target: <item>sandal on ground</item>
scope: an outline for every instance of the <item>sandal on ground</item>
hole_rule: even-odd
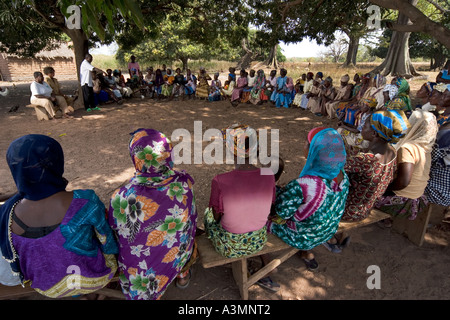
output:
[[[190,282],[191,276],[191,270],[189,270],[188,276],[183,278],[178,278],[177,276],[176,283],[176,287],[181,288],[179,289],[184,289],[188,287]],[[187,282],[185,284],[181,284],[180,285],[179,280],[185,280],[183,279],[187,278]]]
[[[302,258],[305,263],[306,266],[309,271],[315,271],[317,270],[319,266],[315,258],[311,259]]]
[[[276,292],[280,289],[280,285],[278,283],[271,281],[273,280],[269,277],[266,277],[259,280],[258,280],[257,284],[261,286],[274,292]]]
[[[331,244],[327,242],[323,242],[325,243],[321,244],[331,252],[334,253],[340,253],[342,251],[338,244]]]

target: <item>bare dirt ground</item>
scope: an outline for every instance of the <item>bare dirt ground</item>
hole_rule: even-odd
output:
[[[280,182],[284,184],[297,177],[305,162],[302,151],[307,132],[315,126],[324,125],[336,128],[336,123],[316,116],[300,109],[277,109],[266,104],[259,106],[241,104],[235,109],[227,102],[210,102],[197,100],[158,102],[148,99],[134,98],[126,101],[123,105],[111,104],[103,106],[102,110],[88,114],[80,107],[76,108],[74,119],[67,120],[37,121],[34,110],[25,107],[29,102],[29,83],[24,83],[0,83],[0,87],[9,87],[11,93],[6,97],[0,96],[0,175],[0,194],[15,193],[15,186],[5,160],[6,151],[11,141],[25,134],[36,133],[48,135],[60,142],[65,154],[65,177],[70,181],[68,189],[83,188],[94,189],[107,207],[113,191],[134,174],[127,148],[129,133],[140,127],[155,128],[170,136],[175,129],[184,128],[194,135],[194,121],[202,121],[202,131],[212,128],[221,129],[238,122],[248,124],[256,129],[279,129],[281,154],[286,161],[286,171]],[[364,227],[351,232],[352,240],[350,246],[339,254],[332,254],[323,247],[319,247],[314,250],[320,269],[314,273],[307,271],[303,262],[298,256],[293,256],[273,273],[272,278],[282,286],[277,294],[255,285],[249,289],[250,300],[319,300],[323,299],[362,300],[380,299],[393,300],[411,299],[430,300],[448,300],[450,285],[448,270],[450,263],[450,230],[440,223],[442,216],[442,208],[435,207],[423,247],[417,247],[402,235],[375,225]],[[239,292],[234,282],[230,266],[203,269],[199,263],[193,266],[193,275],[190,286],[183,291],[171,285],[161,300],[240,300]],[[181,164],[175,169],[184,169],[194,177],[200,227],[202,225],[203,212],[209,202],[210,182],[215,175],[232,169],[231,165]],[[370,275],[366,269],[373,265],[379,266],[381,273],[381,288],[369,290],[366,283]],[[61,82],[66,89],[76,89],[76,81]],[[20,106],[16,112],[8,112],[15,105]],[[419,83],[412,87],[413,94],[418,89]],[[37,294],[33,299],[44,299]],[[259,264],[257,259],[251,263]]]

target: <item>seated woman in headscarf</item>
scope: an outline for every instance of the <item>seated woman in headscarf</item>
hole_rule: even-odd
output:
[[[312,113],[316,114],[320,114],[321,112],[321,104],[320,106],[321,96],[320,97],[321,90],[320,83],[318,79],[313,79],[313,84],[310,89],[309,93],[306,94],[308,100],[307,105],[307,109],[309,109]]]
[[[376,202],[375,207],[394,216],[404,217],[413,220],[426,208],[428,201],[423,194],[428,182],[431,163],[431,153],[436,137],[438,131],[438,127],[435,116],[431,113],[417,108],[408,119],[410,123],[411,127],[404,138],[393,146],[397,151],[397,163],[396,176],[388,187],[384,195]],[[390,221],[386,221],[386,226],[390,226]]]
[[[349,179],[343,169],[346,161],[346,154],[343,141],[337,131],[331,128],[318,127],[313,129],[308,133],[305,150],[306,163],[298,179],[293,180],[280,190],[277,194],[274,207],[276,215],[270,217],[267,227],[269,232],[275,234],[292,247],[302,250],[301,256],[310,270],[317,269],[318,265],[312,253],[308,251],[329,240],[337,231],[344,209],[349,187]]]
[[[173,90],[174,82],[175,78],[171,69],[169,68],[167,68],[166,73],[167,74],[163,76],[164,82],[164,83],[161,88],[161,96],[167,98],[171,96]]]
[[[340,87],[334,87],[336,94],[332,100],[324,102],[325,111],[324,115],[327,115],[329,119],[336,118],[336,109],[339,103],[350,98],[352,93],[353,86],[349,83],[350,78],[347,73],[346,75],[342,76],[340,80]]]
[[[194,97],[195,97],[195,94],[197,82],[197,78],[192,74],[190,69],[187,69],[186,72],[186,76],[185,81],[186,79],[185,93],[189,98]]]
[[[138,129],[133,133],[129,143],[129,152],[136,171],[134,175],[126,185],[118,189],[112,194],[109,209],[108,219],[111,226],[116,232],[120,244],[118,259],[120,271],[119,277],[122,290],[128,300],[155,300],[160,298],[171,283],[178,277],[176,285],[182,287],[187,287],[190,278],[189,267],[195,261],[196,253],[194,246],[197,214],[193,191],[194,180],[187,173],[173,170],[173,164],[171,156],[172,142],[162,133],[153,129]]]
[[[221,91],[222,95],[227,99],[230,99],[234,89],[236,83],[234,79],[235,79],[235,74],[234,77],[230,74],[229,73],[227,81],[225,81],[224,85]]]
[[[246,71],[243,68],[240,72],[240,75],[238,79],[237,77],[236,83],[233,89],[231,96],[231,103],[233,106],[237,106],[241,101],[241,97],[244,89],[247,85],[248,84],[248,80]]]
[[[274,92],[275,96],[274,99],[276,108],[280,108],[282,105],[284,108],[288,108],[292,102],[291,92],[293,87],[292,78],[287,77],[287,70],[283,68],[280,71],[280,75],[276,81],[276,87]]]
[[[361,152],[353,156],[348,157],[345,170],[349,176],[351,183],[350,191],[348,197],[344,214],[342,219],[346,221],[359,221],[365,219],[369,214],[375,202],[385,191],[393,178],[396,162],[396,150],[390,145],[397,143],[401,137],[405,135],[410,125],[403,111],[399,110],[392,110],[388,111],[375,111],[365,122],[361,132],[363,139],[369,141],[368,152]]]
[[[370,99],[362,99],[361,103],[362,105],[363,113],[360,120],[357,125],[355,125],[356,121],[355,119],[351,117],[353,113],[346,113],[346,117],[341,121],[338,122],[338,128],[337,130],[343,138],[347,153],[352,155],[359,152],[364,149],[368,148],[368,141],[364,140],[361,133],[363,127],[366,120],[372,113],[376,111],[377,101],[374,97]]]
[[[205,69],[204,67],[200,67],[199,73],[197,77],[198,83],[197,87],[196,88],[196,97],[202,99],[207,99],[209,94],[209,85],[208,81],[212,78],[207,74]]]
[[[356,128],[361,128],[363,120],[369,116],[373,111],[382,109],[385,102],[384,97],[383,90],[385,86],[386,82],[386,78],[380,74],[376,74],[373,78],[369,83],[362,96],[354,103],[348,106],[344,112],[341,111],[340,120],[344,122],[348,125],[352,126]]]
[[[331,77],[327,77],[323,82],[322,86],[319,88],[321,88],[320,97],[321,97],[320,104],[320,112],[316,113],[316,115],[321,116],[325,115],[327,114],[326,107],[325,108],[326,103],[333,101],[336,95],[336,91],[334,86],[333,85],[333,80]]]
[[[386,107],[388,108],[386,109],[402,110],[406,113],[410,113],[412,110],[411,104],[411,100],[409,96],[410,91],[410,87],[408,81],[405,79],[401,77],[397,77],[395,80],[395,84],[398,88],[397,95],[392,99],[390,101]]]
[[[308,72],[306,75],[306,80],[303,89],[303,93],[301,99],[300,105],[299,106],[304,109],[307,109],[308,99],[309,98],[308,95],[313,85],[314,79],[314,75],[312,72]]]
[[[244,88],[242,93],[241,102],[243,103],[248,103],[251,97],[251,92],[252,90],[256,79],[255,70],[251,69],[249,73],[247,75],[247,84]]]
[[[22,283],[31,281],[31,287],[41,294],[53,298],[59,298],[92,293],[108,284],[117,270],[117,264],[115,256],[119,251],[113,232],[107,223],[105,207],[93,190],[65,190],[68,182],[63,176],[64,170],[64,157],[62,148],[56,140],[44,135],[32,134],[13,140],[7,151],[7,162],[19,192],[3,204],[0,209],[0,244],[3,257],[10,265],[11,271],[19,277]]]
[[[258,168],[251,163],[256,157],[258,147],[257,134],[255,130],[245,125],[236,124],[222,131],[226,144],[226,149],[234,158],[235,170],[215,176],[211,183],[211,191],[209,205],[205,212],[204,222],[206,234],[211,241],[217,252],[226,257],[233,258],[249,255],[260,251],[264,246],[267,240],[266,224],[272,204],[275,200],[275,181],[273,171],[269,168]]]
[[[368,91],[371,87],[371,77],[369,73],[366,74],[361,77],[361,85],[355,92],[355,87],[351,98],[338,104],[336,111],[337,118],[342,120],[343,117],[345,117],[346,111],[351,112],[355,115],[359,108],[358,102],[363,98],[367,98],[370,91]]]
[[[216,72],[212,81],[211,80],[210,91],[208,98],[209,101],[220,101],[222,97],[221,92],[222,85],[220,80],[219,78],[219,74],[220,73]]]
[[[252,89],[250,93],[250,102],[255,105],[257,104],[261,104],[262,103],[264,99],[264,91],[266,83],[266,78],[263,70],[261,68],[257,73]],[[267,98],[264,100],[268,100],[267,96],[265,96]]]
[[[355,155],[348,155],[346,164],[344,169],[348,175],[350,182],[350,186],[344,213],[342,217],[342,221],[360,221],[367,218],[377,199],[382,196],[393,179],[396,165],[396,151],[390,144],[397,143],[405,134],[410,126],[405,114],[400,110],[381,110],[375,112],[366,120],[361,132],[363,139],[369,142],[367,153],[363,150]],[[339,236],[333,238],[328,242],[323,245],[332,252],[337,253],[348,244],[349,238],[344,233]]]

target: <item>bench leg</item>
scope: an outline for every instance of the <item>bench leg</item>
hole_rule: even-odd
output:
[[[394,218],[392,228],[397,232],[401,234],[405,233],[409,240],[418,246],[422,246],[431,213],[432,207],[430,203],[425,210],[418,215],[415,220],[410,220],[403,218]]]
[[[237,285],[238,285],[241,297],[244,300],[248,300],[248,278],[247,274],[248,270],[247,265],[247,260],[248,259],[244,258],[243,259],[233,262],[232,263],[232,268],[233,276],[235,280]]]
[[[45,108],[38,106],[40,107],[34,107],[38,121],[45,120],[49,120],[48,114]]]

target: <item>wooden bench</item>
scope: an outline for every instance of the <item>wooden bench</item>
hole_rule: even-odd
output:
[[[242,300],[248,300],[248,288],[264,277],[282,263],[298,252],[299,250],[288,245],[273,234],[268,234],[268,238],[267,242],[262,250],[254,254],[238,258],[227,258],[218,253],[213,246],[211,241],[207,238],[206,233],[196,237],[200,259],[200,262],[203,268],[208,268],[215,267],[231,263],[232,267],[233,276],[238,287]],[[408,236],[410,240],[418,245],[422,244],[430,213],[429,208],[427,212],[412,221],[400,218],[394,219],[393,229],[402,233],[400,226],[407,225],[405,228],[408,232]],[[372,209],[370,215],[364,220],[357,222],[349,222],[341,221],[339,225],[337,233],[343,233],[351,230],[369,225],[388,218],[392,218],[392,216],[377,209]],[[247,259],[269,253],[277,253],[277,256],[272,259],[269,263],[252,275],[248,276]]]
[[[24,288],[20,285],[16,286],[6,286],[0,284],[0,300],[12,300],[23,297],[29,296],[38,293],[32,288],[27,283]],[[126,299],[121,290],[112,289],[105,287],[94,292],[97,294],[100,294],[110,298],[121,299]],[[118,276],[116,275],[111,279],[110,283],[118,282]]]
[[[49,120],[49,117],[47,112],[44,107],[43,107],[39,105],[33,104],[29,104],[25,106],[28,108],[34,108],[38,121],[45,120]]]
[[[200,259],[203,268],[209,268],[223,265],[231,263],[232,267],[233,276],[239,289],[242,300],[248,300],[248,288],[272,271],[279,265],[288,259],[299,250],[288,245],[274,235],[268,234],[267,242],[262,250],[254,254],[238,258],[227,258],[218,253],[213,246],[211,241],[207,237],[205,233],[196,237]],[[278,256],[271,260],[272,261],[252,275],[248,276],[247,259],[269,253],[277,253],[282,252]]]

